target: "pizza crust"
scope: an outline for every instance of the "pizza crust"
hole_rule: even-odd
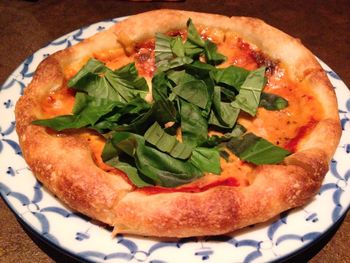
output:
[[[174,10],[159,10],[136,15],[72,47],[54,54],[43,61],[38,68],[32,81],[16,105],[16,127],[24,157],[38,179],[53,193],[72,208],[89,216],[115,227],[116,232],[155,236],[181,237],[223,234],[256,223],[265,221],[285,210],[307,203],[317,192],[328,169],[328,164],[338,144],[341,132],[338,115],[335,94],[324,72],[312,54],[295,39],[257,19],[241,17],[228,18],[223,16]],[[196,193],[181,192],[150,194],[135,189],[124,178],[101,170],[94,162],[91,151],[81,137],[68,133],[56,134],[43,127],[32,125],[31,121],[43,117],[40,102],[49,92],[60,88],[69,76],[65,69],[81,67],[85,61],[95,53],[112,48],[124,48],[127,53],[132,51],[135,44],[153,36],[157,32],[165,32],[184,28],[189,17],[198,25],[219,28],[225,31],[235,31],[273,59],[281,61],[294,81],[307,84],[322,104],[324,117],[307,137],[298,144],[297,152],[287,157],[282,165],[262,165],[253,170],[255,180],[247,187],[238,187],[218,186],[202,192]]]

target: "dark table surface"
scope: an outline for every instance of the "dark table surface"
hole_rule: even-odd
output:
[[[100,21],[116,17],[124,16],[155,9],[168,8],[217,13],[232,16],[250,16],[259,18],[289,34],[300,39],[316,55],[329,65],[345,82],[349,87],[350,83],[350,1],[320,1],[297,0],[292,1],[258,0],[254,1],[244,0],[227,0],[223,1],[205,0],[198,1],[190,0],[178,2],[134,2],[111,0],[98,1],[88,0],[48,0],[28,1],[0,0],[0,83],[4,82],[14,69],[27,57],[50,41],[83,26]],[[51,262],[56,261],[69,262],[68,258],[48,247],[22,228],[4,202],[0,198],[0,262]],[[319,242],[295,259],[301,262],[310,258],[310,262],[350,262],[350,251],[349,247],[350,233],[350,216],[347,215],[338,229],[333,230]]]

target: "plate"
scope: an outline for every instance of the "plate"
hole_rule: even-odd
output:
[[[348,210],[350,203],[350,169],[348,162],[350,155],[350,92],[338,75],[325,64],[320,61],[334,87],[339,103],[339,112],[343,131],[341,140],[319,193],[308,205],[285,212],[268,222],[251,226],[230,235],[213,237],[175,239],[170,240],[122,235],[111,238],[111,230],[107,229],[86,217],[71,210],[64,205],[45,189],[35,178],[22,157],[15,129],[14,107],[17,100],[23,93],[24,88],[30,83],[34,72],[39,63],[50,54],[75,44],[92,35],[109,27],[124,18],[119,18],[97,23],[80,29],[61,37],[47,45],[26,59],[9,77],[0,90],[0,192],[3,199],[20,220],[43,239],[51,244],[80,259],[88,261],[119,262],[127,261],[134,262],[151,262],[155,263],[168,262],[263,262],[285,258],[307,247],[328,231]]]

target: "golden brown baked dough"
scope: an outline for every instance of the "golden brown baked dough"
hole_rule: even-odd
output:
[[[61,200],[72,208],[89,216],[115,227],[116,232],[155,236],[180,237],[223,234],[256,223],[265,221],[283,211],[307,203],[318,191],[324,176],[328,170],[328,164],[338,144],[341,129],[339,123],[336,98],[331,84],[314,56],[297,40],[257,19],[242,17],[232,17],[183,11],[159,10],[133,16],[90,38],[76,45],[51,55],[40,64],[32,81],[16,105],[16,127],[24,157],[37,178]],[[155,192],[136,189],[123,176],[103,170],[97,164],[92,150],[80,134],[76,132],[55,133],[43,127],[31,124],[31,121],[47,116],[41,105],[44,98],[62,88],[70,77],[91,57],[110,49],[119,50],[127,55],[132,53],[136,44],[153,37],[156,32],[166,32],[184,29],[189,16],[199,26],[217,29],[225,34],[218,37],[223,40],[228,33],[233,32],[275,61],[279,61],[296,87],[306,86],[320,105],[320,118],[314,128],[297,143],[296,152],[286,158],[282,165],[263,165],[252,168],[248,175],[254,178],[250,184],[238,187],[218,185],[197,191],[163,191]]]

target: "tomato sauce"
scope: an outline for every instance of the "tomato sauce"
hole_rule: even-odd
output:
[[[136,45],[134,59],[135,57],[135,64],[138,71],[140,75],[147,77],[152,77],[156,69],[155,60],[155,44],[154,40],[147,40],[147,41]]]
[[[309,122],[305,125],[300,127],[297,132],[296,136],[289,141],[285,146],[283,147],[292,152],[295,152],[297,149],[298,144],[304,137],[308,135],[317,124],[319,122],[312,118],[311,118]]]
[[[170,193],[179,192],[196,193],[205,191],[217,186],[225,186],[236,187],[240,186],[238,180],[233,177],[231,177],[224,180],[218,180],[203,186],[189,185],[191,186],[184,186],[176,188],[168,188],[156,186],[144,187],[137,190],[138,191],[147,194],[151,194]]]

